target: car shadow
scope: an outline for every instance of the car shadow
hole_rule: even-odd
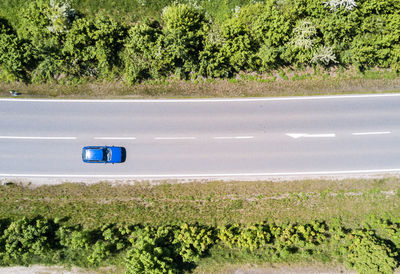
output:
[[[127,155],[126,150],[124,147],[121,147],[121,163],[125,162],[126,160]]]

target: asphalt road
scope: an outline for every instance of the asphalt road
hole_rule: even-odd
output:
[[[0,99],[0,178],[11,177],[27,177],[146,178],[224,177],[306,175],[400,172],[400,94],[381,95],[279,98],[200,100],[84,101]],[[127,153],[127,161],[121,164],[88,164],[81,161],[81,148],[88,145],[106,145],[125,146]]]

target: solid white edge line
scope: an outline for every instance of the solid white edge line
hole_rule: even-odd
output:
[[[336,99],[368,98],[385,97],[400,97],[400,93],[385,93],[383,94],[359,94],[339,95],[317,96],[308,96],[286,97],[273,97],[251,98],[228,98],[198,99],[132,99],[117,99],[113,100],[107,99],[104,100],[98,99],[91,100],[87,99],[22,99],[0,98],[0,103],[1,101],[12,102],[58,102],[97,103],[191,103],[214,102],[242,102],[265,101],[280,101],[303,100],[313,100]]]
[[[395,169],[356,170],[332,171],[322,171],[300,172],[287,172],[265,173],[223,173],[225,174],[217,173],[216,174],[210,173],[188,174],[141,174],[117,175],[103,175],[95,174],[91,175],[83,174],[79,175],[63,174],[0,174],[0,177],[54,177],[77,178],[172,178],[195,177],[243,177],[247,176],[251,177],[262,176],[293,176],[316,175],[329,175],[352,174],[379,173],[389,173],[400,172],[400,167]]]
[[[35,136],[31,137],[27,136],[0,136],[0,139],[24,139],[41,140],[74,140],[78,138],[76,137],[47,137]]]
[[[352,135],[378,135],[387,134],[391,134],[391,132],[389,131],[383,131],[381,132],[360,132],[352,133]]]
[[[153,139],[158,140],[193,140],[197,138],[195,137],[156,137]]]
[[[134,140],[137,138],[135,137],[94,137],[94,139],[99,140]]]

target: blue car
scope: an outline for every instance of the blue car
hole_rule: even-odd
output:
[[[87,146],[82,149],[82,158],[83,162],[88,163],[120,163],[124,162],[126,157],[126,153],[125,148],[121,147],[107,146]]]

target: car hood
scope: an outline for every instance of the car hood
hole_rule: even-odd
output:
[[[111,151],[111,160],[108,162],[113,163],[117,163],[121,162],[122,158],[122,149],[119,147],[111,147],[107,148]]]

